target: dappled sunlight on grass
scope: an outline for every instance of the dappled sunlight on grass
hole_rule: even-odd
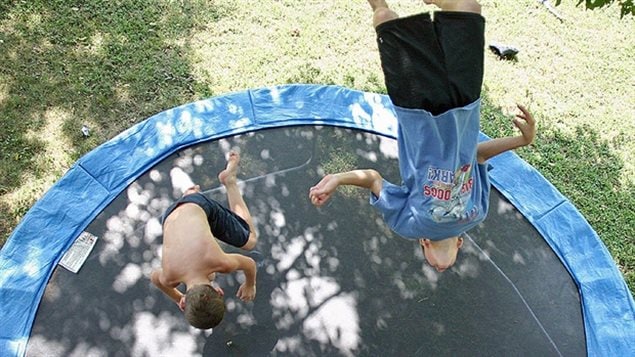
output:
[[[206,89],[192,82],[185,56],[187,44],[175,45],[176,41],[185,38],[195,23],[213,12],[208,3],[195,1],[184,7],[176,3],[162,1],[148,8],[135,0],[126,0],[115,3],[100,3],[86,2],[75,6],[58,2],[29,1],[16,3],[0,15],[0,117],[4,118],[0,124],[0,162],[6,174],[0,178],[2,228],[0,244],[29,207],[53,181],[61,176],[72,161],[123,130],[157,112],[192,100],[194,91]],[[52,133],[46,125],[50,115],[60,115]],[[91,129],[91,136],[85,139],[79,131],[84,123]]]
[[[369,87],[365,78],[375,77],[380,69],[371,22],[371,13],[366,3],[352,4],[347,2],[305,3],[299,7],[275,1],[266,1],[267,15],[263,15],[260,7],[254,7],[249,1],[233,1],[238,10],[233,10],[230,15],[208,25],[192,36],[195,75],[200,80],[214,84],[214,92],[222,93],[257,87],[296,82],[305,83],[340,83],[348,78],[361,87]],[[343,31],[332,29],[333,17],[346,17],[346,22],[360,24],[362,26],[350,26]],[[347,68],[356,72],[346,75],[340,68]],[[241,68],[250,68],[249,74],[245,75]],[[317,47],[313,44],[321,42],[329,45]],[[377,88],[377,84],[374,80],[370,86]],[[247,38],[250,45],[244,45]]]
[[[133,100],[132,97],[130,90],[130,85],[128,84],[117,84],[117,85],[114,89],[114,93],[117,100],[122,103],[129,103]]]
[[[103,53],[105,49],[104,43],[105,43],[104,35],[102,33],[98,32],[98,33],[93,34],[89,41],[89,44],[86,49],[90,54],[95,55],[103,55]]]
[[[73,161],[69,154],[72,150],[73,144],[64,134],[64,125],[72,113],[62,108],[53,107],[46,110],[42,115],[43,125],[36,127],[31,127],[25,135],[29,139],[43,143],[44,149],[39,160],[40,164],[47,163],[46,171],[55,179],[64,173],[69,168]],[[78,134],[80,128],[76,128]]]
[[[576,126],[587,125],[598,133],[602,139],[612,142],[621,137],[615,145],[616,153],[625,164],[620,177],[621,182],[635,184],[635,161],[630,159],[635,155],[635,121],[626,118],[635,118],[635,83],[635,57],[633,53],[635,38],[632,34],[635,23],[635,18],[628,16],[619,20],[619,10],[617,6],[587,12],[574,1],[564,1],[556,8],[567,20],[562,24],[538,2],[524,9],[524,14],[518,15],[518,8],[501,6],[492,1],[481,1],[486,19],[486,44],[493,41],[507,43],[520,49],[516,61],[502,61],[488,51],[485,57],[485,85],[493,106],[510,107],[517,103],[528,105],[539,121],[539,125],[555,127],[569,134],[575,133]],[[509,24],[510,19],[514,21],[514,25]]]
[[[1,106],[6,99],[7,99],[8,95],[8,85],[2,82],[2,80],[0,77],[0,104]]]

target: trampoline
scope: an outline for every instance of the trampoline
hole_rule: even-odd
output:
[[[477,228],[470,231],[454,267],[442,274],[427,266],[417,245],[392,234],[368,202],[368,192],[342,188],[326,207],[314,208],[308,200],[308,188],[326,172],[356,167],[377,168],[391,181],[399,181],[396,141],[396,120],[387,96],[332,86],[294,84],[250,90],[212,98],[164,111],[131,128],[84,156],[30,209],[0,252],[0,356],[347,356],[448,355],[626,356],[635,354],[635,303],[622,277],[603,243],[573,205],[535,170],[510,151],[491,160],[493,189],[489,217]],[[225,164],[225,154],[232,146],[241,149],[240,185],[259,232],[258,253],[250,253],[259,264],[256,301],[244,304],[235,297],[242,273],[221,275],[216,279],[225,291],[227,310],[224,321],[214,330],[202,331],[190,327],[174,304],[149,282],[150,271],[158,266],[161,243],[160,213],[193,182],[201,185],[206,195],[224,201],[225,197],[216,176]],[[97,237],[96,245],[77,274],[57,265],[83,231]]]

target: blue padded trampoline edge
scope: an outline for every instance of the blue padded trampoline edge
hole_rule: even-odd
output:
[[[508,152],[490,160],[495,169],[490,171],[491,184],[500,191],[502,195],[510,201],[540,233],[572,276],[580,294],[584,319],[588,356],[623,355],[635,352],[635,302],[626,283],[608,250],[600,238],[577,208],[534,168],[529,165],[514,152]],[[506,167],[520,164],[532,171],[533,175],[523,176],[523,184],[531,187],[533,192],[539,192],[548,196],[557,197],[552,206],[542,211],[532,211],[533,207],[524,203],[536,199],[527,194],[531,191],[510,191],[507,185],[512,180],[508,177],[517,173],[503,170],[495,170],[497,166]],[[565,210],[569,223],[577,228],[575,237],[555,233],[549,216],[556,215]],[[563,252],[568,239],[577,239],[581,246],[577,252],[585,258],[583,263],[595,265],[592,269],[582,269],[580,259],[574,259],[570,256],[571,252]],[[611,335],[604,333],[608,326],[624,334]],[[592,253],[583,249],[582,243],[592,244]],[[609,285],[610,289],[597,289],[598,281],[605,285]],[[614,301],[623,301],[622,305],[607,304],[607,300]],[[488,140],[487,135],[481,134],[481,140]],[[614,299],[607,299],[607,294],[614,294]]]
[[[326,119],[322,118],[315,120],[309,115],[303,115],[300,110],[293,119],[285,119],[278,122],[258,122],[254,108],[253,95],[258,90],[248,90],[250,113],[254,116],[251,124],[247,127],[223,132],[223,136],[229,136],[260,129],[296,125],[331,125],[359,129],[394,138],[394,132],[382,127],[374,127],[372,121],[361,123],[343,119]],[[91,213],[82,229],[78,229],[68,236],[68,244],[56,256],[45,280],[40,282],[40,287],[34,294],[34,301],[39,302],[52,272],[63,253],[97,213],[106,206],[129,184],[154,164],[183,147],[193,145],[200,142],[219,138],[212,136],[175,144],[169,149],[160,154],[149,165],[134,171],[134,174],[125,180],[126,184],[119,187],[111,192],[107,200],[102,202],[101,208]],[[624,340],[635,341],[633,334],[635,324],[631,318],[622,324],[624,333],[631,332],[631,335],[609,336],[600,332],[587,333],[587,346],[589,355],[600,355],[608,351],[633,352],[633,343]],[[285,86],[262,88],[266,90],[274,87],[278,92],[289,93],[300,98],[304,95],[319,92],[322,100],[330,96],[334,99],[341,95],[347,96],[352,94],[357,97],[366,93],[335,86],[307,85],[283,85]],[[27,321],[11,321],[23,327],[21,336],[0,336],[0,351],[0,355],[21,356],[25,353],[28,336],[36,313],[34,308]],[[595,326],[589,325],[591,322],[602,325],[615,324],[617,321],[595,321],[594,306],[586,304],[589,299],[595,301],[594,291],[586,291],[582,286],[581,293],[587,331],[596,331]],[[494,173],[492,184],[516,205],[518,199],[497,179]],[[625,282],[616,267],[607,279],[618,285],[625,286]],[[625,296],[617,296],[619,300],[626,301],[627,308],[630,307],[632,318],[633,306],[633,299],[626,287]],[[599,238],[577,210],[579,225],[584,225],[603,246]],[[0,267],[5,270],[12,262],[11,258],[3,257],[4,247],[0,253]],[[547,212],[536,215],[536,212],[525,212],[526,208],[520,203],[519,211],[526,216],[540,216]],[[543,177],[544,182],[536,182],[559,194],[556,189]],[[613,261],[605,247],[599,259]],[[191,109],[193,105],[208,101],[204,100],[177,107],[181,109]],[[541,221],[533,220],[533,224],[541,231]],[[504,160],[522,160],[513,154]],[[557,241],[552,241],[551,237],[546,241],[556,245],[553,250],[557,251]],[[133,133],[144,121],[129,129]],[[92,154],[111,142],[110,141],[93,150]],[[568,268],[567,257],[561,257]],[[386,96],[380,95],[385,102],[389,102]],[[532,197],[523,197],[523,199],[532,199]],[[32,209],[41,203],[37,202]],[[3,283],[0,292],[5,285],[3,279]],[[153,120],[155,116],[146,120]]]

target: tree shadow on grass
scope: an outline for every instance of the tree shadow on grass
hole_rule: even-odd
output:
[[[577,127],[571,132],[565,132],[558,128],[548,125],[541,120],[535,142],[531,147],[518,150],[519,155],[538,170],[564,195],[578,208],[599,235],[623,273],[631,292],[635,292],[635,242],[632,238],[635,234],[635,226],[632,222],[632,214],[635,210],[635,185],[620,179],[624,166],[622,159],[617,155],[609,142],[602,139],[597,131],[587,125]],[[491,137],[513,135],[511,119],[498,108],[493,106],[484,93],[481,126],[483,132]],[[619,141],[612,144],[619,146]],[[539,118],[539,113],[534,113]]]
[[[0,178],[0,195],[4,202],[6,195],[17,189],[24,191],[25,182],[30,178],[36,180],[52,173],[58,177],[79,157],[123,130],[155,113],[211,94],[208,89],[193,78],[186,39],[191,32],[232,13],[235,9],[229,5],[199,0],[183,2],[157,1],[151,4],[138,0],[124,0],[105,2],[92,0],[74,4],[62,1],[11,2],[0,6],[0,119],[0,164],[4,171]],[[0,206],[0,216],[6,217],[0,227],[0,246],[5,240],[14,225],[39,196],[40,192],[20,193],[20,197]],[[91,137],[83,138],[80,129],[85,123],[91,130]]]

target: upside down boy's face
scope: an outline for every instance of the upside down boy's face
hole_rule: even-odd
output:
[[[432,241],[429,239],[420,239],[419,242],[422,248],[424,256],[429,265],[436,269],[438,272],[442,272],[454,265],[459,250],[462,246],[463,242],[463,238],[457,237],[453,237],[439,241]]]

